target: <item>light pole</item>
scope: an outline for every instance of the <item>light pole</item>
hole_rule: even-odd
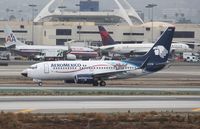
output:
[[[6,9],[7,17],[7,21],[10,21],[10,16],[9,18],[10,14],[8,13],[15,11],[13,10],[8,8]]]
[[[7,21],[9,21],[9,13],[10,9],[8,8],[6,9]]]
[[[28,6],[32,8],[32,22],[34,19],[34,15],[35,7],[37,7],[37,5],[33,4],[31,4]]]
[[[80,24],[80,19],[79,21],[79,26],[78,24],[77,28],[79,32],[78,35],[79,33],[79,38],[78,38],[80,42],[81,36],[81,32],[80,32],[82,28],[82,26]],[[79,7],[79,9],[78,14],[80,18],[80,4],[75,4],[75,6]]]
[[[22,21],[22,17],[21,13],[24,12],[22,10],[18,10],[19,16],[19,21]]]
[[[31,4],[28,6],[32,8],[32,21],[31,19],[32,23],[32,44],[34,44],[34,15],[35,7],[38,5],[32,4]]]
[[[144,6],[148,9],[148,17],[147,21],[150,21],[150,8],[148,6]]]
[[[154,42],[153,39],[153,22],[154,18],[153,13],[153,8],[157,6],[157,4],[152,4],[154,3],[150,4],[149,4],[146,6],[145,7],[149,9],[151,8],[152,10],[152,14],[150,15],[152,15],[151,19],[152,25],[152,44]]]

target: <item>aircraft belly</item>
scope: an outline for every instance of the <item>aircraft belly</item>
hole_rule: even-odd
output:
[[[75,74],[71,73],[59,73],[51,75],[51,78],[54,79],[56,78],[56,80],[68,80],[72,79],[73,80],[75,76]]]
[[[25,52],[18,50],[12,50],[14,53],[20,56],[27,57],[31,57],[31,56],[40,54],[42,52],[31,52],[25,51],[27,52],[23,51]]]

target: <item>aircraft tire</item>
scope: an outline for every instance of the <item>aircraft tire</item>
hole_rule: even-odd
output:
[[[105,87],[106,86],[106,82],[105,81],[101,81],[100,84],[101,87]]]
[[[132,57],[134,55],[134,51],[131,51],[130,54]]]
[[[38,86],[42,86],[43,84],[44,83],[40,82],[39,81]]]
[[[94,81],[93,84],[93,86],[98,86],[99,85],[98,81]]]

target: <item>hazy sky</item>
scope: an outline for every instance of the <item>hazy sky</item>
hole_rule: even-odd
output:
[[[149,3],[154,3],[158,5],[155,9],[155,13],[154,14],[156,19],[160,19],[163,15],[163,10],[170,9],[175,9],[179,11],[181,13],[185,13],[185,17],[188,19],[192,19],[195,23],[196,22],[200,23],[200,9],[199,4],[200,6],[200,0],[128,0],[135,9],[143,11],[145,13],[145,17],[147,17],[148,13],[148,10],[144,7]],[[1,16],[0,14],[0,19],[5,19],[7,16],[8,15],[14,14],[18,17],[31,18],[31,10],[29,6],[28,5],[33,3],[39,5],[37,6],[38,10],[40,10],[51,0],[0,0],[0,10]],[[58,1],[54,4],[57,5],[61,5],[62,2],[60,1],[64,1],[64,3],[68,10],[69,9],[75,9],[79,8],[74,5],[78,3],[79,3],[80,0],[56,0]],[[115,3],[111,0],[98,0],[102,3],[100,3],[100,8],[106,10],[110,9],[115,8],[117,7]],[[14,10],[15,11],[7,13],[6,8]],[[22,10],[21,14],[20,12],[19,14],[19,10]],[[184,11],[184,12],[182,11],[183,9]]]

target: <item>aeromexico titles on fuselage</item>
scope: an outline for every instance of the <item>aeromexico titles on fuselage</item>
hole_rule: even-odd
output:
[[[117,61],[119,62],[113,61],[105,61],[101,63],[99,62],[101,61],[96,61],[96,62],[90,65],[89,63],[85,61],[86,62],[78,63],[77,61],[73,61],[76,63],[70,62],[69,64],[66,60],[66,62],[58,63],[53,63],[53,61],[50,65],[51,68],[54,69],[69,69],[74,70],[78,71],[76,70],[92,69],[104,69],[102,68],[107,69],[105,68],[110,69],[120,70],[131,69],[136,68],[137,66],[130,63],[128,66],[128,63],[130,62],[126,61]],[[73,72],[75,71],[70,71]]]

